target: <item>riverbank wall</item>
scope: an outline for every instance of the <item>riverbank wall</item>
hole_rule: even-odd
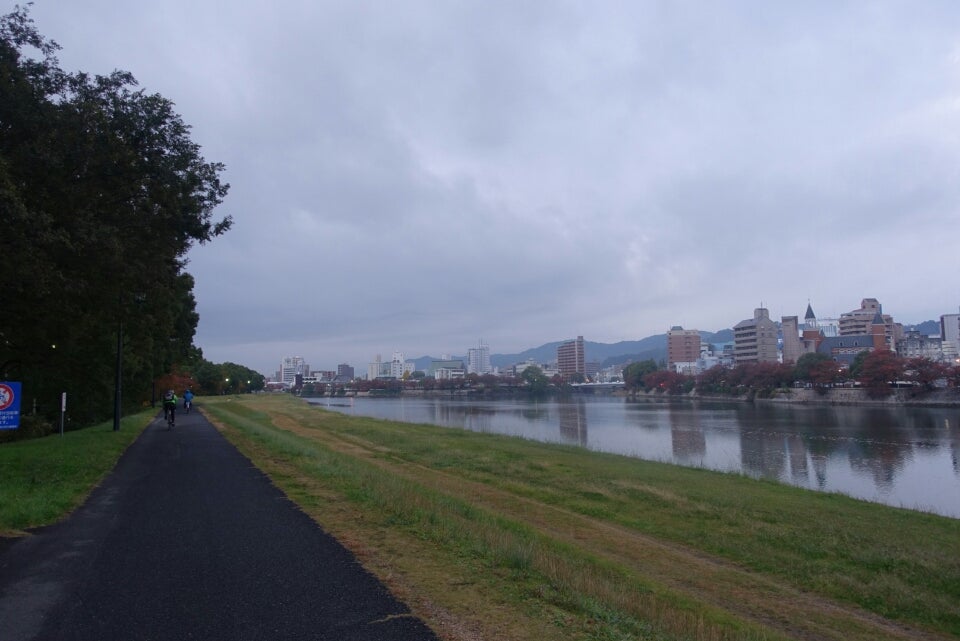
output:
[[[679,396],[668,396],[652,392],[643,392],[632,395],[632,398],[644,398],[652,400],[687,399],[686,400],[751,402],[761,404],[848,405],[855,405],[889,407],[906,406],[945,407],[960,407],[960,389],[952,388],[920,393],[910,389],[895,389],[889,396],[882,398],[871,398],[866,390],[858,388],[834,388],[821,393],[814,389],[802,388],[777,389],[768,398],[755,395],[730,396],[690,394]]]

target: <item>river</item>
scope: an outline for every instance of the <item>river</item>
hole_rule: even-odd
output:
[[[841,493],[874,502],[960,518],[960,408],[829,406],[699,402],[654,402],[605,397],[560,401],[466,400],[441,398],[403,397],[395,398],[311,398],[308,402],[342,413],[518,436],[541,441],[564,443],[643,459],[731,472],[778,481],[813,490]]]

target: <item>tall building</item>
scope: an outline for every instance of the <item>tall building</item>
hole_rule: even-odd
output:
[[[585,378],[586,376],[586,369],[584,349],[584,341],[582,336],[578,336],[577,339],[563,343],[557,348],[557,355],[558,369],[564,380],[568,380],[575,374],[579,374]]]
[[[394,352],[390,361],[383,361],[381,355],[377,354],[374,362],[368,364],[368,380],[373,380],[379,378],[387,378],[402,379],[405,375],[413,373],[416,364],[411,361],[405,361],[403,353],[398,352]]]
[[[943,357],[947,362],[952,361],[956,364],[960,365],[960,314],[949,314],[941,316],[940,320]]]
[[[346,363],[342,363],[337,366],[337,378],[345,378],[351,380],[355,377],[355,371],[353,367]]]
[[[782,362],[786,364],[793,364],[797,362],[802,354],[802,342],[800,338],[800,331],[797,316],[783,316],[781,320],[782,346]]]
[[[403,379],[407,374],[412,374],[415,369],[415,364],[411,361],[406,361],[403,353],[394,351],[390,365],[390,376],[397,379]]]
[[[960,343],[960,314],[948,314],[940,316],[941,334],[942,341],[950,341],[955,344]]]
[[[302,379],[310,374],[309,367],[305,362],[304,357],[287,357],[282,360],[279,373],[280,381],[285,383],[294,384],[298,375]]]
[[[812,309],[812,305],[808,301],[808,306],[804,318],[804,323],[800,325],[796,316],[790,316],[782,317],[781,322],[782,348],[782,362],[786,364],[795,364],[803,354],[816,352],[824,338],[823,329]]]
[[[756,308],[752,319],[743,320],[734,327],[734,359],[736,364],[763,362],[778,362],[778,330],[776,324],[769,317],[769,311],[765,308]]]
[[[699,330],[685,330],[680,326],[674,326],[667,333],[667,353],[668,369],[675,370],[676,363],[696,363],[700,357],[701,349],[701,338]]]
[[[892,317],[883,313],[881,304],[874,298],[863,298],[859,309],[841,314],[839,321],[839,336],[870,335],[874,333],[874,320],[879,315],[883,322],[886,348],[892,351],[896,349],[896,344],[903,336],[903,326],[893,321]]]
[[[467,373],[472,373],[481,375],[490,373],[492,369],[490,358],[489,346],[481,339],[477,348],[470,348],[468,352]]]

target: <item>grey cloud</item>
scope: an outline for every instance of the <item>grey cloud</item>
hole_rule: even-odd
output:
[[[948,278],[916,287],[927,275],[957,273],[956,252],[928,251],[933,231],[955,228],[960,142],[960,43],[951,29],[960,12],[952,3],[844,5],[637,3],[291,2],[275,6],[238,0],[226,12],[214,3],[167,2],[161,9],[135,3],[88,1],[39,3],[32,12],[42,32],[62,42],[64,66],[102,73],[117,67],[131,69],[145,88],[172,98],[210,160],[224,161],[232,191],[222,210],[237,221],[226,237],[190,253],[201,317],[198,341],[211,359],[245,362],[269,372],[280,357],[297,352],[317,367],[401,349],[409,354],[463,352],[483,336],[495,351],[508,351],[577,335],[611,342],[660,333],[676,323],[712,330],[735,324],[764,300],[775,313],[802,313],[808,298],[822,315],[853,309],[863,296],[877,296],[898,319],[915,322],[955,310],[959,302]],[[875,259],[887,266],[878,279]]]

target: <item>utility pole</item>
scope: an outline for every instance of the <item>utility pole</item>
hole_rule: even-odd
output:
[[[114,417],[113,426],[113,431],[119,431],[121,414],[122,362],[123,328],[122,318],[118,318],[116,357],[115,388]]]

